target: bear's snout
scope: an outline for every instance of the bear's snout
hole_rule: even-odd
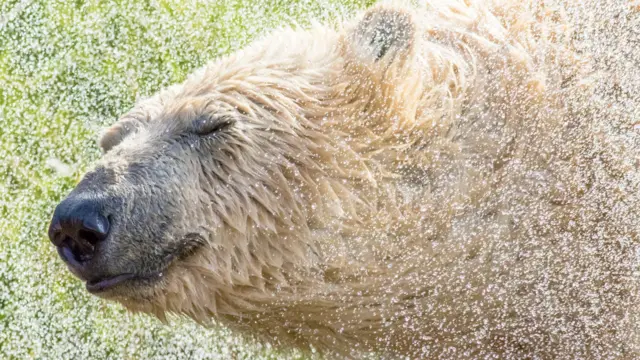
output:
[[[51,241],[57,248],[58,253],[73,273],[85,280],[92,278],[87,266],[93,258],[99,245],[107,238],[110,227],[110,221],[101,211],[101,204],[97,199],[71,195],[56,207],[49,229],[48,234]]]

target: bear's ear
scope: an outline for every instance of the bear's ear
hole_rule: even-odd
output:
[[[103,152],[106,153],[121,142],[130,134],[136,131],[142,124],[140,121],[132,118],[125,118],[119,120],[110,127],[106,128],[101,134],[99,141],[99,145]]]
[[[380,6],[375,8],[368,10],[360,21],[351,32],[349,38],[353,47],[356,52],[358,57],[368,62],[382,62],[391,63],[398,58],[408,54],[411,50],[415,41],[416,31],[413,16],[408,12],[402,9]]]

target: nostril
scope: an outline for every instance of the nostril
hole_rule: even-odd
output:
[[[68,259],[72,258],[76,262],[80,263],[84,263],[92,259],[93,255],[95,251],[95,246],[89,242],[81,238],[72,238],[68,236],[65,236],[60,246]]]
[[[109,219],[99,214],[94,214],[91,216],[85,216],[82,221],[82,228],[78,232],[78,236],[83,239],[94,245],[106,239],[109,231],[110,225]]]
[[[99,233],[97,233],[91,230],[87,230],[83,229],[78,232],[78,236],[82,239],[86,241],[93,246],[97,245],[96,244],[104,239],[105,234]]]

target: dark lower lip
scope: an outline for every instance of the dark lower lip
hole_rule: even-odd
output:
[[[86,290],[92,293],[97,293],[105,291],[118,285],[124,282],[135,278],[135,274],[123,274],[115,276],[109,278],[103,279],[96,281],[88,281],[86,284]]]

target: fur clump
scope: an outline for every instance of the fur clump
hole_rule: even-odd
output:
[[[610,141],[608,115],[593,99],[597,60],[575,47],[571,20],[562,8],[535,1],[484,3],[451,0],[415,9],[381,4],[339,30],[318,26],[306,31],[283,30],[198,71],[184,82],[139,103],[100,140],[106,152],[100,166],[118,168],[121,175],[144,158],[182,180],[157,187],[156,196],[172,200],[156,210],[184,214],[163,228],[174,240],[192,232],[201,244],[172,263],[157,283],[112,297],[130,309],[164,317],[167,312],[185,314],[202,323],[218,322],[275,344],[317,349],[328,355],[357,357],[364,352],[400,354],[414,358],[631,358],[639,356],[638,283],[636,272],[638,183],[634,148]],[[208,133],[193,123],[213,132],[215,146],[205,147],[200,139],[176,150],[177,134]],[[143,184],[158,171],[148,167],[137,173]],[[619,126],[627,126],[625,117],[616,117]],[[131,226],[160,227],[149,223]]]

